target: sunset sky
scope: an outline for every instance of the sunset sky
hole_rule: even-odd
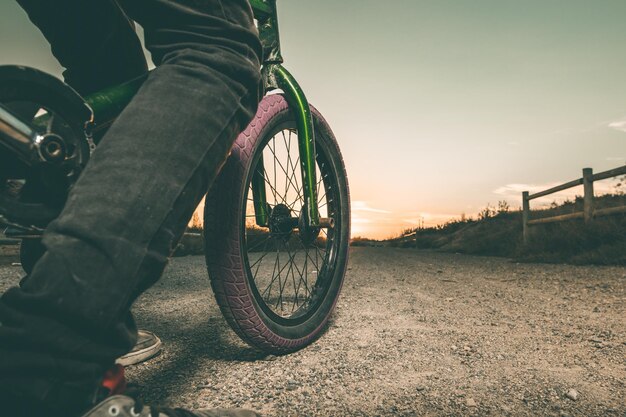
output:
[[[353,234],[379,238],[396,234],[424,219],[428,226],[465,214],[474,216],[481,208],[505,199],[514,207],[520,206],[521,190],[538,190],[579,177],[584,166],[600,171],[626,164],[626,0],[584,0],[387,0],[278,0],[285,65],[297,78],[313,103],[326,116],[342,147],[349,175],[353,205]],[[59,76],[61,71],[43,38],[13,1],[0,2],[1,64],[17,63],[40,68]],[[598,184],[600,190],[610,190],[611,184]]]

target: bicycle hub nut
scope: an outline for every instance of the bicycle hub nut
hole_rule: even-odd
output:
[[[39,153],[42,159],[47,162],[59,162],[65,160],[67,154],[66,147],[64,140],[59,136],[55,134],[50,133],[45,135],[37,142]]]

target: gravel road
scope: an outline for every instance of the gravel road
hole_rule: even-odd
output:
[[[311,347],[284,357],[268,357],[243,344],[226,324],[217,307],[209,287],[202,257],[174,258],[163,279],[139,300],[134,309],[140,326],[157,332],[165,344],[162,354],[148,362],[128,369],[129,380],[142,384],[147,401],[197,407],[251,407],[268,416],[483,415],[626,416],[626,268],[531,264],[518,264],[505,259],[478,257],[391,248],[353,248],[344,290],[335,315],[325,335]],[[0,267],[0,289],[16,284],[22,270],[7,265]]]

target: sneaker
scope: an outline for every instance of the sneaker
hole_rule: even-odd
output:
[[[120,365],[116,365],[105,373],[97,397],[102,399],[82,417],[206,417],[261,417],[256,412],[242,409],[211,409],[199,410],[194,412],[182,409],[161,408],[145,406],[141,400],[137,387],[126,383],[124,368]]]
[[[260,417],[260,415],[253,411],[241,409],[209,409],[194,411],[194,412],[178,408],[174,409],[168,408],[163,408],[149,407],[145,405],[139,400],[131,396],[123,395],[116,395],[105,399],[82,416],[85,417],[183,417]]]
[[[145,330],[139,330],[137,342],[130,352],[117,359],[116,363],[125,366],[137,364],[145,361],[157,355],[161,350],[162,341],[153,333]]]

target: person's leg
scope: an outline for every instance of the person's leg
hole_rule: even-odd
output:
[[[147,65],[143,51],[135,30],[135,24],[114,0],[101,0],[89,2],[72,0],[65,0],[54,2],[43,2],[39,0],[17,0],[33,22],[41,31],[51,45],[53,54],[65,69],[64,74],[65,81],[79,92],[85,95],[142,75],[147,72]],[[141,331],[138,343],[130,352],[118,359],[118,363],[127,365],[139,363],[158,353],[161,346],[159,338],[151,332]],[[24,102],[8,103],[10,109],[27,120],[31,120],[39,109],[39,104]],[[27,281],[27,276],[22,279],[21,284]],[[27,273],[32,268],[26,268]]]
[[[128,312],[133,300],[161,274],[170,254],[197,204],[217,174],[236,136],[253,116],[258,99],[260,47],[249,4],[244,0],[129,0],[125,4],[130,16],[145,27],[147,44],[158,66],[104,138],[71,193],[63,213],[49,227],[43,239],[48,251],[36,265],[24,288],[12,288],[0,298],[0,401],[4,404],[43,404],[68,414],[85,406],[103,374],[116,358],[131,349],[137,332]]]
[[[27,13],[30,19],[41,31],[50,44],[53,54],[66,69],[63,74],[65,81],[81,94],[85,95],[139,76],[147,72],[147,65],[139,39],[136,34],[133,21],[126,16],[115,0],[59,0],[55,1],[35,0],[16,0]]]

